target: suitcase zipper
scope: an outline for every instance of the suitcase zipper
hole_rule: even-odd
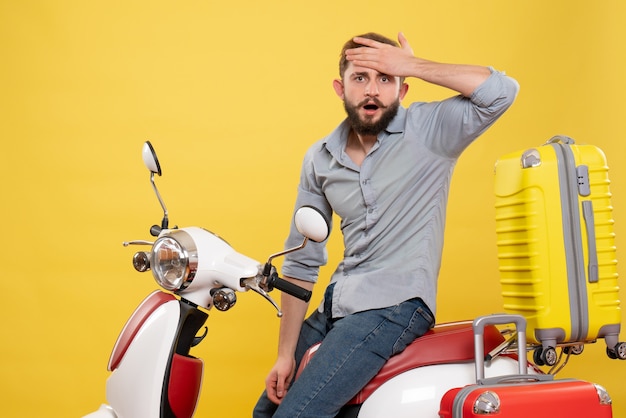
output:
[[[581,341],[586,338],[588,327],[588,309],[586,280],[581,229],[580,211],[578,203],[578,183],[577,172],[574,155],[569,145],[557,143],[551,143],[557,155],[557,163],[559,174],[559,184],[562,206],[562,217],[567,273],[568,290],[570,301],[571,331],[570,341]]]

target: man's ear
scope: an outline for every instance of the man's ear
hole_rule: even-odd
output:
[[[400,86],[399,97],[400,101],[402,101],[408,92],[409,86],[407,83],[402,83],[401,88]]]
[[[333,80],[333,87],[337,95],[343,100],[344,98],[344,86],[342,81],[338,79],[334,79],[336,80]]]

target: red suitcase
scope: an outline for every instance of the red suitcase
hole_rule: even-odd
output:
[[[463,388],[450,389],[441,400],[439,418],[463,418],[493,416],[504,418],[548,418],[612,418],[611,400],[605,389],[598,385],[588,382],[575,379],[562,379],[554,380],[552,375],[532,375],[527,373],[525,329],[526,325],[525,319],[518,315],[493,315],[478,318],[474,323],[474,332],[476,356],[476,367],[477,383]],[[515,323],[517,328],[520,369],[520,375],[484,379],[483,337],[482,336],[485,325]]]

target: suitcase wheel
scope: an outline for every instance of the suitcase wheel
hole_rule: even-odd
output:
[[[584,350],[584,344],[579,344],[581,345],[567,346],[563,348],[563,353],[567,355],[571,354],[574,355],[581,355]]]
[[[624,342],[620,342],[615,345],[615,347],[611,349],[612,348],[607,347],[607,353],[608,357],[612,359],[616,359],[625,360],[626,358],[626,343]]]
[[[557,355],[555,347],[549,347],[545,349],[539,347],[534,350],[533,357],[534,363],[539,366],[554,366],[557,361]]]

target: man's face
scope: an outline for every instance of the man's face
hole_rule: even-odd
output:
[[[376,135],[387,127],[396,114],[401,101],[409,86],[401,82],[400,78],[386,75],[365,67],[357,67],[350,63],[345,73],[342,81],[335,80],[334,86],[337,93],[344,101],[344,107],[354,130],[359,134],[368,135]]]

